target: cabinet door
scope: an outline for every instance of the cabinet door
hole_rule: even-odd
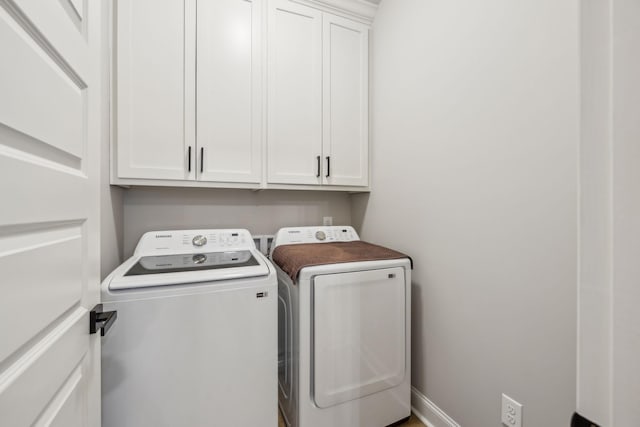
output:
[[[260,0],[197,0],[197,141],[198,151],[197,173],[199,180],[210,181],[259,183],[261,176],[261,97]]]
[[[188,144],[185,140],[185,104],[185,64],[185,44],[186,20],[191,0],[117,0],[116,76],[117,134],[117,169],[119,178],[176,179],[186,179],[192,177],[188,170]]]
[[[329,185],[368,186],[368,26],[325,13],[323,19],[323,130],[323,146],[324,164],[323,183]]]
[[[284,0],[277,0],[270,3],[269,17],[268,54],[268,182],[287,184],[321,184],[319,167],[322,145],[322,13],[317,10]]]

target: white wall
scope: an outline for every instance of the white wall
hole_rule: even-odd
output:
[[[381,3],[372,31],[372,102],[373,178],[371,195],[353,195],[352,219],[365,238],[409,253],[415,261],[413,292],[413,386],[464,427],[500,427],[500,398],[502,391],[524,404],[524,424],[528,426],[567,426],[575,407],[576,354],[577,176],[579,125],[579,12],[577,0],[561,2],[555,0],[519,1],[489,0],[485,1],[386,0]]]
[[[246,228],[254,234],[274,234],[280,227],[291,226],[316,225],[322,224],[323,216],[333,216],[334,225],[351,225],[351,208],[348,194],[342,193],[303,191],[264,191],[174,188],[139,188],[124,191],[124,256],[129,258],[142,234],[147,231],[167,229],[211,228]]]
[[[101,279],[103,279],[123,261],[123,231],[124,227],[123,220],[122,189],[115,187],[110,187],[107,180],[101,191]]]
[[[610,0],[584,0],[581,4],[581,108],[580,184],[580,235],[579,240],[580,260],[578,339],[577,412],[602,426],[610,426],[611,402],[610,372],[611,308],[611,247],[612,243],[611,210],[611,180],[610,61],[611,49]]]

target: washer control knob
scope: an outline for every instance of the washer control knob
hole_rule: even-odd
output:
[[[200,264],[204,263],[207,259],[207,256],[204,254],[195,254],[192,258],[193,262],[196,264]]]
[[[205,245],[207,243],[207,239],[205,236],[201,235],[196,235],[192,240],[193,245],[196,246],[200,247]]]
[[[322,241],[326,239],[326,235],[325,232],[321,231],[317,231],[315,234],[316,239],[317,239]]]

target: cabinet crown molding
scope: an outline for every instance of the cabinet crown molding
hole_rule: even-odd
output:
[[[374,18],[378,8],[378,5],[365,0],[290,0],[294,2],[307,5],[333,13],[355,19],[367,24],[371,24]]]

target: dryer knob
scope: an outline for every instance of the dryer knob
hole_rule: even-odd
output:
[[[317,231],[315,234],[316,239],[317,239],[322,241],[326,239],[326,235],[325,232],[321,231]]]
[[[192,240],[193,245],[195,246],[199,246],[199,247],[203,246],[207,243],[207,239],[205,236],[201,235],[196,235]]]

